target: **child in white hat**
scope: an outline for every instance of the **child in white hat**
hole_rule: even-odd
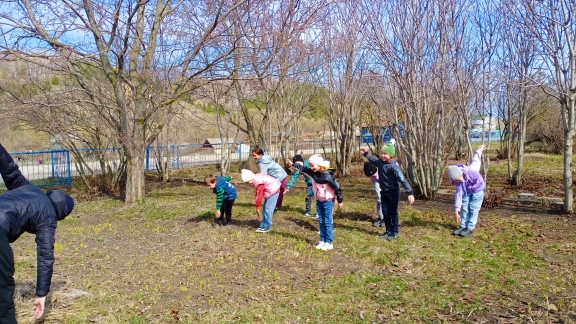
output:
[[[464,237],[472,235],[477,223],[479,212],[482,205],[484,196],[485,182],[480,172],[481,160],[482,153],[486,145],[481,145],[476,152],[470,165],[466,166],[461,164],[457,165],[449,166],[447,172],[452,184],[456,187],[454,208],[455,207],[454,221],[461,226],[452,232],[453,235],[458,235]],[[459,214],[462,209],[462,215]]]
[[[316,199],[317,213],[319,214],[320,236],[320,241],[315,247],[324,251],[333,249],[333,220],[332,213],[334,206],[334,199],[336,199],[340,208],[343,208],[343,198],[339,183],[335,179],[330,171],[323,169],[323,165],[327,166],[320,154],[316,154],[311,156],[308,160],[310,167],[308,168],[298,164],[293,164],[292,160],[287,160],[288,166],[293,166],[301,172],[309,176],[313,182],[313,191]]]
[[[255,205],[258,218],[261,217],[260,206],[262,205],[262,210],[262,214],[260,226],[256,230],[256,232],[263,233],[269,232],[271,228],[273,215],[279,195],[281,185],[279,180],[265,174],[259,173],[254,174],[251,170],[243,169],[241,171],[241,181],[248,183],[256,188],[255,199]],[[262,199],[264,199],[264,204],[262,204]]]

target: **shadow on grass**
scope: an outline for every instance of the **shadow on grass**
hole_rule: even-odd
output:
[[[210,211],[205,211],[194,217],[192,217],[186,220],[186,223],[191,223],[208,222],[213,223],[214,217],[214,213]]]
[[[416,227],[431,228],[435,230],[438,230],[442,228],[450,230],[454,230],[455,226],[444,222],[440,222],[431,220],[426,220],[413,216],[406,220],[400,219],[400,226],[405,227]]]
[[[215,223],[214,213],[210,211],[206,211],[194,217],[188,218],[186,221],[187,224],[191,223],[195,223],[206,222],[210,224],[214,227],[226,227]],[[260,220],[254,219],[235,219],[233,213],[232,218],[231,225],[234,226],[242,227],[250,229],[256,229],[260,224]]]
[[[313,221],[318,224],[318,220],[312,220],[312,219],[308,217],[304,218],[304,217],[299,218],[293,217],[285,217],[285,219],[291,221],[297,225],[307,230],[314,231],[312,232],[317,232],[319,229],[319,224],[314,225],[310,222]]]
[[[313,245],[317,243],[317,239],[310,239],[297,235],[293,233],[280,231],[273,228],[272,230],[273,234],[274,234],[287,238],[294,239],[298,241],[302,241],[308,243],[306,244],[311,244]]]

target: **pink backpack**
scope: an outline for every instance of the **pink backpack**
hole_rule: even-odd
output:
[[[313,189],[316,199],[323,202],[328,201],[334,200],[335,196],[335,191],[328,183],[324,184],[319,184],[314,181],[313,182]]]

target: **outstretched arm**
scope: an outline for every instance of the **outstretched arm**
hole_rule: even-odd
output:
[[[294,167],[295,168],[300,172],[306,175],[313,175],[314,173],[314,171],[313,170],[309,168],[304,166],[297,163],[290,165],[291,161],[289,164],[289,165]]]
[[[479,172],[480,170],[481,163],[482,159],[481,160],[483,151],[485,149],[485,145],[481,145],[476,152],[470,165],[469,164],[469,168],[472,172],[473,171]]]
[[[375,163],[380,159],[377,157],[376,157],[362,149],[361,151],[365,158],[366,157],[370,162]]]
[[[0,143],[0,173],[6,186],[8,190],[12,190],[19,187],[23,185],[29,184],[28,180],[23,176],[14,160]]]
[[[301,172],[296,169],[292,175],[290,180],[288,184],[287,183],[286,191],[290,190],[294,185],[298,178]]]

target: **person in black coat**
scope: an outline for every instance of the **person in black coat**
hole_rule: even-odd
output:
[[[33,304],[36,318],[38,319],[43,315],[46,297],[50,290],[54,259],[54,246],[57,221],[61,220],[70,214],[74,206],[74,201],[70,196],[59,190],[52,190],[46,193],[31,184],[21,173],[17,165],[2,145],[0,145],[0,173],[8,191],[0,195],[0,323],[16,323],[14,299],[15,284],[14,279],[14,257],[10,244],[17,240],[23,232],[28,232],[36,235],[37,252],[37,274],[36,297]]]

